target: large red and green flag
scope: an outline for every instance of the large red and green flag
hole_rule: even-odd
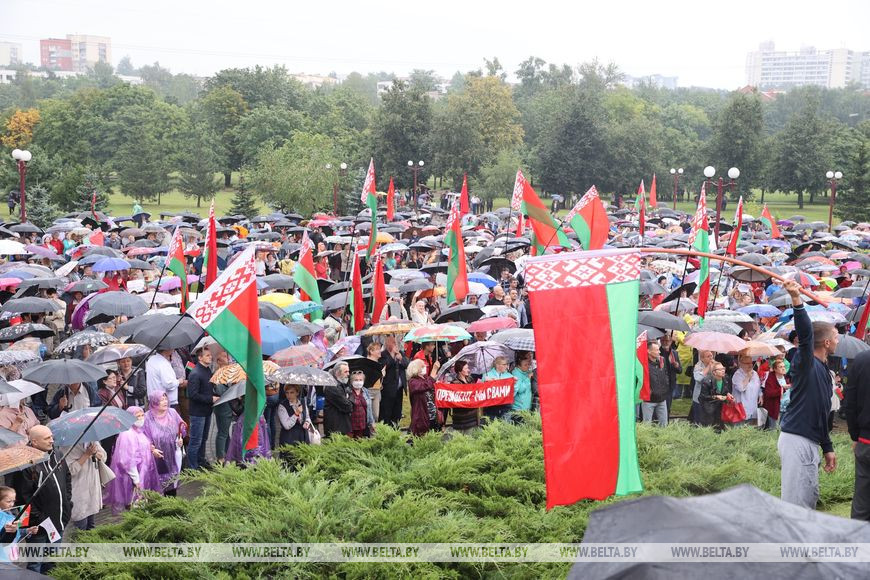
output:
[[[166,268],[180,278],[181,301],[180,308],[183,314],[188,306],[188,289],[186,271],[186,259],[184,253],[184,247],[180,227],[181,226],[177,226],[172,237],[167,254],[167,263]]]
[[[470,213],[469,199],[467,179],[467,173],[464,173],[462,186],[460,196],[460,215],[462,216],[466,215]]]
[[[375,171],[372,157],[370,162],[362,190],[361,195],[361,201],[371,210],[371,227],[368,247],[365,255],[369,259],[377,244],[377,200]]]
[[[381,315],[387,303],[387,295],[384,276],[384,269],[383,260],[380,252],[376,252],[374,259],[374,274],[372,280],[373,285],[372,296],[372,305],[371,324],[377,324],[380,320]]]
[[[245,449],[250,449],[256,441],[257,428],[266,402],[256,281],[255,247],[251,246],[238,256],[208,288],[202,292],[196,302],[189,307],[188,314],[221,346],[239,363],[247,376],[245,393],[242,441],[246,442]]]
[[[205,271],[205,284],[200,286],[204,289],[208,287],[216,280],[218,272],[217,263],[217,244],[216,223],[214,207],[214,199],[212,199],[209,212],[208,224],[204,248],[203,265],[202,267]]]
[[[390,222],[394,219],[395,213],[395,188],[393,178],[394,177],[390,176],[388,188],[387,193],[387,204],[386,217],[388,222]]]
[[[569,212],[562,223],[570,223],[571,228],[575,231],[584,250],[594,250],[602,248],[607,241],[610,228],[610,223],[606,211],[594,184]]]
[[[650,396],[650,389],[648,365],[649,365],[648,347],[647,343],[648,339],[648,335],[647,331],[643,331],[636,339],[636,363],[635,367],[636,377],[636,390],[637,394],[636,398],[637,402],[648,401]]]
[[[768,208],[766,204],[763,207],[760,218],[765,227],[770,230],[772,238],[781,238],[783,237],[774,218]]]
[[[726,251],[726,254],[736,258],[737,247],[740,238],[743,218],[743,199],[741,194],[735,213],[734,223],[733,224],[734,228],[732,231]]]
[[[354,251],[351,276],[351,287],[349,301],[352,317],[354,332],[358,332],[364,328],[365,324],[365,312],[362,283],[360,265],[360,258],[358,251]]]
[[[637,453],[635,418],[636,400],[636,340],[640,253],[633,249],[607,250],[553,254],[529,259],[526,264],[526,280],[533,315],[541,411],[548,509],[558,505],[567,505],[583,499],[602,500],[614,494],[624,495],[643,491]],[[575,341],[578,335],[597,346],[572,350],[572,365],[565,365],[565,347]],[[594,381],[576,381],[576,369],[595,377]]]
[[[656,176],[654,172],[652,180],[650,189],[649,194],[649,204],[651,208],[656,208],[657,206]]]
[[[870,321],[870,301],[866,301],[863,307],[863,311],[854,333],[855,337],[861,340],[864,340],[866,334],[866,330],[868,325],[868,321]]]
[[[447,280],[447,303],[463,302],[469,291],[464,245],[461,230],[461,221],[460,210],[455,201],[451,208],[446,227],[444,243],[449,249]]]
[[[555,220],[539,198],[530,184],[524,180],[521,207],[521,212],[529,217],[538,245],[538,255],[542,255],[548,247],[556,245],[566,248],[571,248],[570,243],[560,224]]]
[[[709,253],[711,249],[710,242],[709,229],[704,188],[703,187],[700,195],[696,212],[691,223],[692,227],[688,241],[690,248],[702,252]],[[706,312],[710,291],[709,266],[709,258],[703,257],[699,258],[700,265],[697,283],[699,297],[697,303],[697,313],[702,320]]]
[[[524,185],[526,182],[522,171],[518,168],[512,195],[510,208],[512,212],[518,212],[518,218],[516,236],[521,236],[524,229],[524,225],[521,210],[523,195]],[[511,226],[508,222],[508,228]]]
[[[313,257],[313,253],[314,247],[308,236],[307,229],[303,234],[299,257],[293,272],[293,279],[299,288],[303,300],[312,301],[317,303],[321,303],[319,288],[317,281]],[[318,320],[321,316],[320,311],[316,311],[311,314],[312,320]]]

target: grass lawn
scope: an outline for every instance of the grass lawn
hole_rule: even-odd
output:
[[[201,207],[197,209],[195,200],[186,197],[177,190],[162,195],[160,205],[155,201],[141,204],[144,210],[152,214],[152,219],[159,219],[160,212],[179,212],[187,210],[197,213],[204,217],[208,216],[209,202],[204,199]],[[134,199],[126,195],[118,193],[111,196],[107,211],[114,216],[129,216],[132,211]],[[233,190],[220,190],[215,197],[215,211],[217,216],[227,215],[232,204]]]

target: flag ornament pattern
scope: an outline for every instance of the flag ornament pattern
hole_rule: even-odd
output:
[[[526,275],[535,327],[548,509],[558,505],[567,505],[582,499],[604,499],[614,494],[623,495],[642,491],[635,428],[636,378],[636,339],[640,252],[632,249],[563,253],[532,258],[527,261]],[[564,347],[582,336],[597,347],[574,350],[571,365],[564,365]],[[581,368],[597,380],[576,382],[576,368]],[[587,449],[597,450],[591,456]]]
[[[369,258],[377,244],[377,201],[376,184],[374,164],[372,158],[369,165],[361,194],[361,201],[371,210],[371,226],[368,249],[367,247],[366,257]]]
[[[741,194],[735,213],[734,223],[733,221],[734,228],[732,231],[726,251],[726,254],[736,258],[737,247],[740,237],[743,219],[743,199]]]
[[[251,440],[255,435],[266,401],[256,281],[255,247],[251,246],[235,259],[213,284],[206,289],[189,309],[188,314],[238,362],[247,375],[244,409],[243,434],[246,449],[251,449]]]
[[[447,303],[462,302],[468,294],[469,289],[467,275],[466,262],[460,224],[460,210],[455,201],[451,208],[446,227],[445,244],[449,249],[447,280]]]
[[[688,239],[689,246],[697,251],[709,253],[711,249],[710,245],[709,230],[704,191],[702,187],[696,212],[691,223],[691,232]],[[702,320],[706,312],[710,291],[709,268],[709,258],[701,256],[700,260],[699,276],[697,282],[699,297],[697,303],[697,313]]]
[[[524,228],[524,222],[522,214],[520,211],[522,205],[524,186],[526,182],[522,171],[518,168],[512,195],[510,208],[512,212],[516,211],[518,214],[517,228],[515,234],[518,237],[522,235]]]
[[[776,221],[769,210],[766,204],[764,204],[760,218],[765,227],[770,230],[772,238],[782,238],[783,236],[778,227]]]
[[[181,301],[180,306],[181,312],[184,313],[188,304],[188,289],[186,271],[186,259],[184,253],[183,239],[181,235],[180,226],[177,226],[170,242],[167,254],[167,268],[180,278]]]
[[[607,241],[610,225],[606,210],[594,184],[569,212],[562,223],[569,223],[577,235],[584,250],[593,250],[602,248]]]

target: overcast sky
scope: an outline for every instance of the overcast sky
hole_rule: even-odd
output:
[[[315,74],[388,71],[402,75],[414,68],[432,69],[448,79],[456,70],[465,71],[483,67],[483,58],[497,56],[510,74],[531,54],[553,63],[575,65],[593,58],[615,62],[625,74],[678,76],[679,86],[701,86],[732,89],[745,84],[744,57],[762,41],[773,40],[779,49],[795,50],[804,45],[870,51],[870,0],[829,0],[823,3],[767,0],[733,0],[707,3],[699,0],[574,2],[549,0],[519,1],[442,0],[428,3],[393,0],[316,2],[303,0],[0,0],[0,39],[22,43],[25,60],[39,63],[39,38],[62,37],[70,33],[111,36],[113,65],[129,54],[135,66],[158,62],[174,71],[206,76],[226,67],[283,64],[292,72]]]

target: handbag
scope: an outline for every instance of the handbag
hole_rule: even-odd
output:
[[[726,402],[722,404],[721,417],[722,423],[738,423],[744,421],[747,417],[745,409],[742,403],[734,403]]]
[[[321,445],[321,436],[318,430],[314,425],[309,422],[309,425],[307,430],[309,442],[309,444],[314,445]]]
[[[116,474],[101,460],[97,460],[97,468],[99,476],[101,486],[105,487],[109,483],[116,478]]]

